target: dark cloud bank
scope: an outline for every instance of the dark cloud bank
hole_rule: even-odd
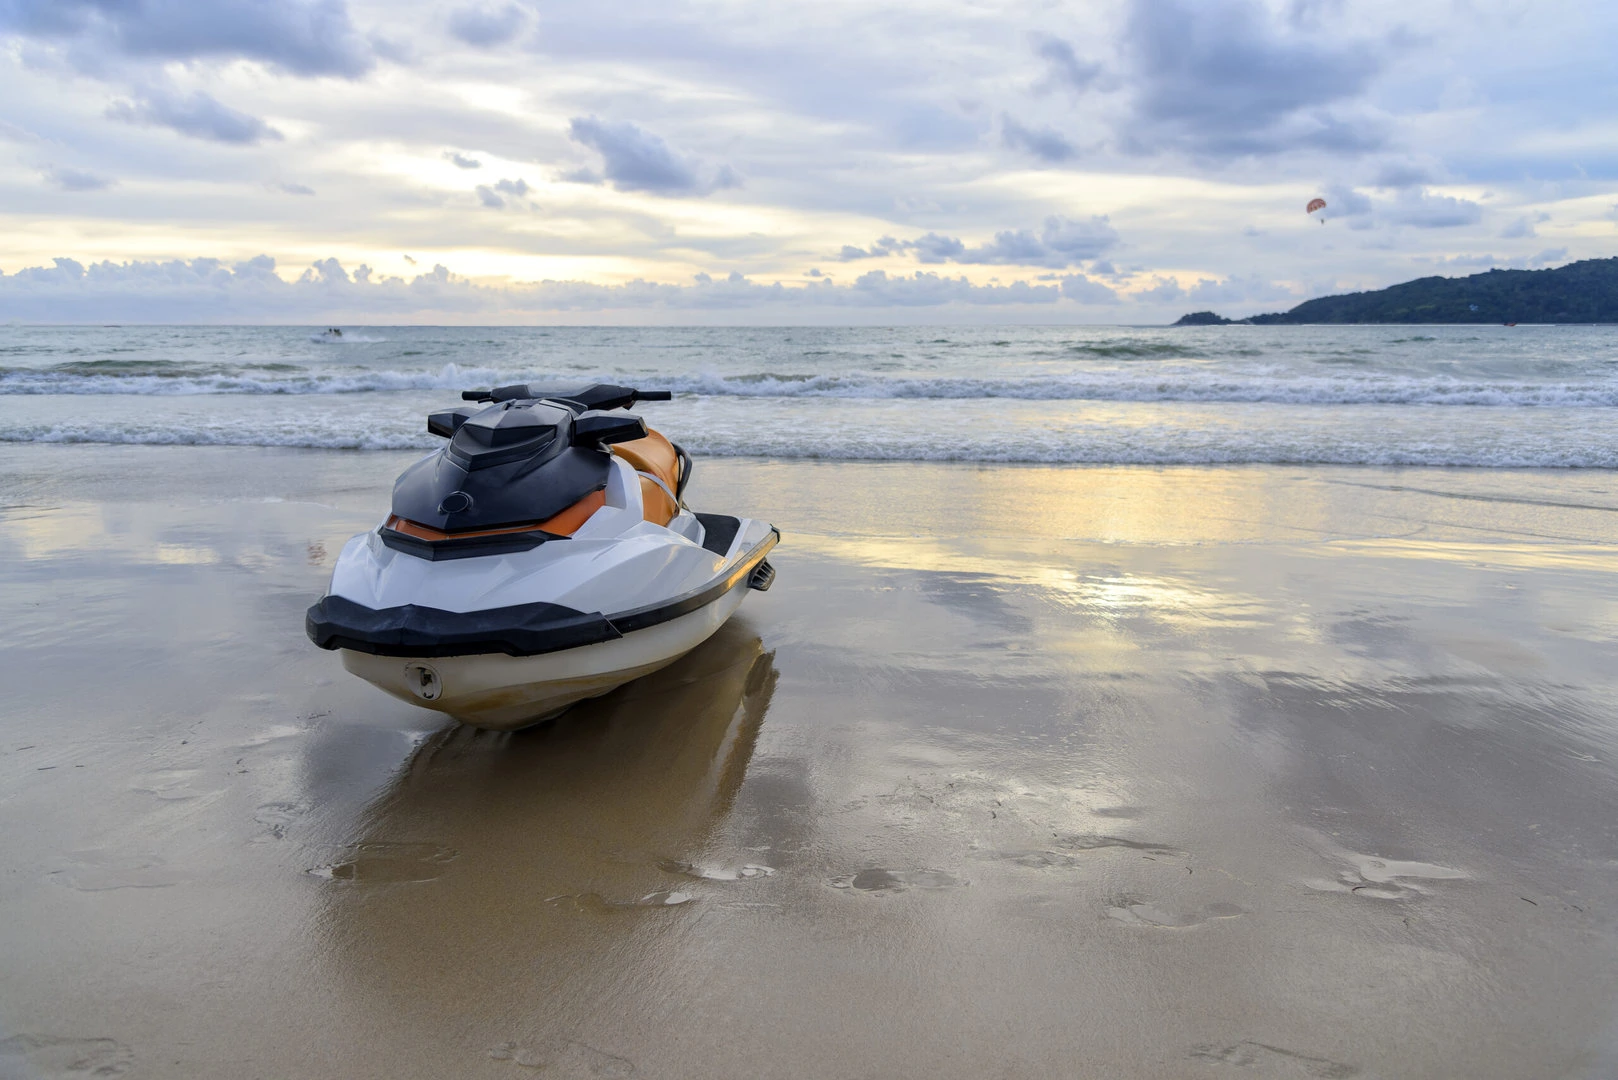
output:
[[[735,273],[721,279],[702,274],[689,286],[639,280],[615,286],[575,281],[546,281],[498,286],[475,283],[440,266],[410,279],[380,276],[363,265],[350,273],[334,259],[321,260],[292,282],[277,276],[273,258],[261,256],[232,265],[216,260],[82,264],[68,258],[0,277],[0,319],[36,322],[314,322],[339,315],[372,319],[400,318],[416,321],[533,316],[549,312],[633,310],[702,311],[923,308],[1108,303],[1117,299],[1110,289],[1077,273],[1043,283],[973,284],[964,278],[919,271],[909,276],[872,271],[845,285],[821,279],[802,286],[755,282]]]
[[[106,111],[107,118],[134,124],[166,127],[182,135],[227,144],[248,145],[268,140],[281,140],[282,134],[263,120],[224,105],[206,93],[177,94],[162,88],[143,90],[135,99],[115,102]]]
[[[728,164],[713,168],[692,157],[676,152],[661,138],[627,122],[609,122],[590,116],[570,120],[569,135],[572,140],[598,153],[602,160],[601,172],[585,169],[566,174],[562,179],[591,184],[609,183],[619,191],[640,191],[666,195],[706,195],[718,190],[740,186],[741,179]]]
[[[45,49],[59,48],[73,70],[127,88],[128,96],[107,107],[106,117],[121,122],[168,129],[184,136],[223,144],[246,145],[282,139],[282,134],[262,119],[226,105],[203,91],[183,92],[171,88],[164,65],[244,60],[295,76],[358,79],[376,67],[379,45],[355,29],[343,0],[73,0],[0,0],[0,36],[26,39]]]
[[[1118,243],[1119,237],[1106,216],[1094,216],[1084,221],[1052,216],[1046,219],[1039,233],[1024,229],[998,232],[990,243],[970,247],[958,238],[932,233],[908,241],[885,236],[864,249],[846,244],[835,257],[843,262],[908,253],[924,264],[954,263],[959,264],[1037,266],[1058,269],[1072,267],[1098,258]]]
[[[1033,50],[1046,72],[1033,89],[1042,94],[1064,91],[1077,98],[1122,89],[1119,108],[1110,111],[1116,147],[1132,155],[1175,155],[1216,161],[1310,150],[1355,157],[1385,144],[1384,120],[1363,107],[1364,95],[1400,49],[1400,42],[1321,33],[1306,9],[1319,5],[1294,5],[1290,18],[1255,0],[1132,0],[1108,65],[1084,59],[1069,42],[1047,34],[1033,38]],[[1006,115],[1001,126],[1003,144],[1051,165],[1078,158],[1079,150],[1057,129],[1029,127]]]
[[[448,27],[452,35],[461,41],[474,47],[489,48],[505,44],[516,38],[526,25],[527,19],[523,10],[513,3],[502,7],[472,6],[457,9],[449,16]]]
[[[185,0],[6,0],[0,3],[0,32],[51,42],[70,44],[87,53],[130,60],[171,61],[238,58],[257,61],[296,75],[356,78],[375,66],[374,46],[354,28],[343,0],[209,0],[205,3]]]

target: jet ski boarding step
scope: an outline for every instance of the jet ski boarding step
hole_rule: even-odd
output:
[[[722,557],[728,554],[740,527],[740,519],[733,516],[702,513],[694,514],[705,530],[702,546],[707,550]]]

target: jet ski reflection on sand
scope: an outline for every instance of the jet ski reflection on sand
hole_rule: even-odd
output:
[[[340,650],[345,668],[398,698],[485,728],[510,730],[536,723],[669,664],[712,636],[738,608],[748,589],[768,590],[775,572],[765,558],[780,538],[773,525],[752,519],[691,512],[682,501],[692,468],[688,454],[624,409],[640,401],[670,401],[671,393],[598,384],[572,390],[510,386],[462,394],[475,404],[429,415],[428,430],[448,443],[406,470],[394,485],[391,514],[377,530],[351,538],[338,558],[327,595],[307,611],[306,633],[320,648]]]

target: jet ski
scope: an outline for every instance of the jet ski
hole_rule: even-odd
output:
[[[346,669],[404,701],[448,714],[472,726],[509,731],[553,717],[580,700],[598,696],[675,661],[715,633],[736,610],[749,590],[768,590],[776,573],[766,557],[781,537],[773,525],[752,519],[690,511],[682,499],[693,469],[690,456],[625,409],[639,402],[672,400],[671,393],[599,384],[563,390],[516,385],[463,393],[473,404],[429,415],[427,428],[447,443],[406,470],[395,483],[390,514],[377,529],[349,539],[336,562],[328,593],[306,613],[306,634],[320,648],[339,651]]]

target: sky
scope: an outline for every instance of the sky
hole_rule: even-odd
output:
[[[337,0],[0,0],[0,320],[43,322],[766,324],[859,323],[1161,323],[1203,308],[1234,316],[1285,309],[1312,296],[1499,267],[1535,268],[1618,254],[1618,88],[1608,71],[1618,47],[1618,5],[1552,0],[1100,0],[1090,3],[954,0],[817,0],[813,3]]]

